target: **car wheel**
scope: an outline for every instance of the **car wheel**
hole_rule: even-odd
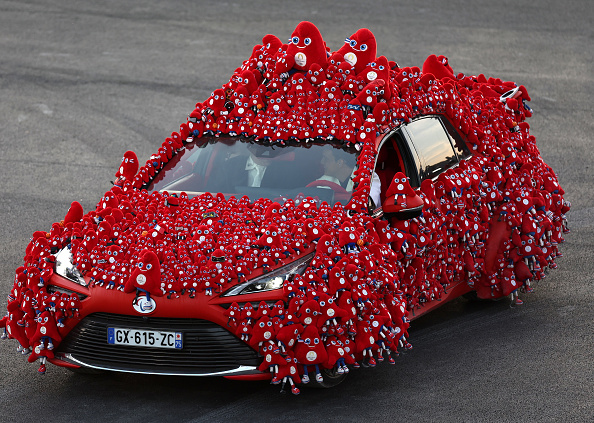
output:
[[[323,377],[323,382],[317,382],[315,372],[312,372],[309,374],[310,378],[310,383],[301,386],[312,388],[319,389],[331,388],[336,386],[344,381],[349,373],[338,374],[335,367],[334,369],[321,369],[321,373]]]
[[[503,300],[503,299],[507,297],[500,297],[493,299],[486,298],[488,299],[479,298],[476,291],[471,291],[462,295],[464,298],[471,302],[479,302],[477,303],[484,302],[495,302]]]

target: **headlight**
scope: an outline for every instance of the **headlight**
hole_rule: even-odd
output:
[[[74,282],[81,285],[86,287],[87,283],[80,272],[73,263],[73,256],[71,251],[69,247],[65,247],[56,254],[55,271],[57,274]]]
[[[268,291],[282,288],[284,281],[294,274],[302,274],[308,266],[315,253],[311,253],[287,265],[277,269],[269,273],[243,283],[236,285],[221,295],[222,296],[232,296],[256,293]]]

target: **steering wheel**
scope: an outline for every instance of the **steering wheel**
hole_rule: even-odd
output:
[[[326,180],[316,180],[306,185],[306,187],[327,187],[333,190],[335,194],[336,199],[340,201],[341,200],[348,200],[352,194],[340,185],[334,182]]]
[[[326,180],[316,180],[306,185],[306,187],[321,187],[319,186],[331,188],[335,193],[337,193],[343,194],[347,193],[346,189],[344,188],[340,185],[334,182]]]

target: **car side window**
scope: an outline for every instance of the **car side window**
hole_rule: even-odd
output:
[[[472,154],[464,141],[462,137],[450,122],[446,119],[441,119],[441,123],[442,122],[451,140],[454,147],[459,160],[461,160],[471,156]]]
[[[409,144],[399,129],[385,138],[380,145],[375,170],[381,182],[381,199],[382,205],[385,198],[385,193],[391,183],[394,176],[397,172],[402,172],[409,177],[409,182],[412,187],[416,188],[420,186],[418,174],[418,166],[413,154],[410,150]]]
[[[406,129],[409,134],[421,162],[420,174],[421,180],[434,178],[444,171],[458,163],[458,159],[449,137],[441,123],[437,117],[429,117],[414,121],[407,125]]]
[[[398,131],[391,136],[391,142],[394,148],[395,152],[394,160],[398,160],[400,165],[400,169],[409,179],[409,183],[411,187],[416,188],[420,186],[420,182],[418,172],[418,167],[416,162],[410,149],[409,144],[406,140],[401,131]]]

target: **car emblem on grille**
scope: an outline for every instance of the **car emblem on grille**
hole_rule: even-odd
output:
[[[153,312],[156,308],[156,302],[151,298],[147,299],[146,297],[141,296],[134,299],[132,303],[134,309],[139,313],[144,314],[148,314]]]

